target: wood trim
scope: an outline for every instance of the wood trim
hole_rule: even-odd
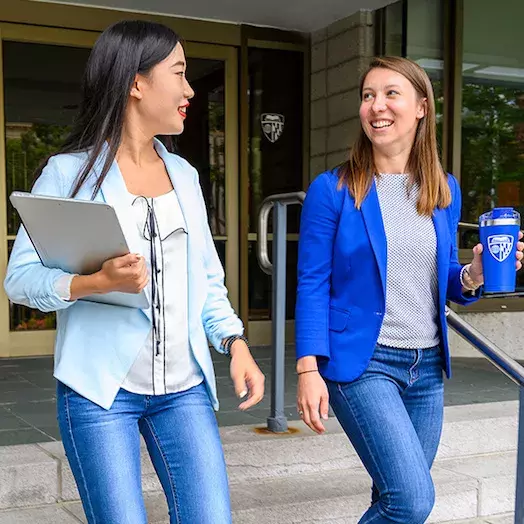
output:
[[[99,34],[94,32],[54,28],[31,25],[22,25],[0,22],[0,27],[2,31],[2,40],[16,41],[19,42],[49,44],[66,46],[83,47],[91,48],[94,44]]]
[[[248,41],[248,45],[252,47],[262,47],[265,45],[271,45],[270,42],[275,42],[280,44],[279,49],[284,49],[283,45],[290,44],[296,44],[300,46],[304,49],[308,46],[309,40],[309,34],[296,31],[291,31],[280,29],[267,27],[253,26],[248,24],[244,24],[241,26],[243,38],[244,38]]]
[[[0,274],[3,278],[6,273],[8,258],[7,223],[7,194],[5,137],[4,85],[3,76],[3,40],[2,42],[3,30],[0,25],[0,233],[1,237],[0,246]],[[0,357],[5,356],[9,356],[10,348],[10,309],[8,297],[3,290],[0,294]]]
[[[461,162],[462,116],[462,71],[463,49],[463,0],[445,0],[444,5],[444,111],[443,136],[443,152],[442,156],[444,167],[447,171],[453,173],[460,182]]]
[[[249,148],[249,87],[248,40],[243,31],[240,52],[240,125],[239,145],[240,165],[239,202],[240,211],[239,232],[239,244],[240,248],[239,255],[240,279],[240,315],[247,333],[249,330],[249,304],[248,285],[249,259],[248,255],[249,243],[248,239],[249,229],[249,158],[248,154]]]
[[[278,41],[270,41],[262,40],[248,39],[248,47],[255,48],[269,49],[282,50],[305,52],[308,50],[308,46],[304,45],[305,44],[290,43]]]
[[[2,2],[0,21],[7,22],[44,26],[52,28],[62,28],[100,32],[110,25],[120,20],[127,19],[137,19],[154,21],[162,23],[172,28],[183,36],[184,40],[199,42],[238,46],[240,45],[240,24],[214,22],[140,12],[124,11],[106,8],[88,7],[84,6],[25,0],[9,0]]]

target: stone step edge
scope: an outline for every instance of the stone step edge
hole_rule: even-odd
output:
[[[366,506],[369,495],[369,489],[356,491],[341,495],[317,497],[310,501],[305,499],[294,500],[290,498],[270,505],[263,505],[246,508],[235,509],[234,497],[238,487],[232,487],[233,503],[233,515],[236,521],[249,524],[260,522],[260,518],[267,519],[268,522],[277,522],[274,518],[275,514],[280,514],[287,519],[293,515],[301,519],[292,522],[307,522],[316,523],[324,521],[322,515],[324,511],[331,516],[331,511],[338,513],[339,517],[344,514],[345,509],[349,509],[352,517],[362,513]],[[463,494],[469,494],[470,506],[472,500],[477,500],[480,495],[481,483],[460,474],[454,474],[453,478],[436,480],[437,491],[442,496],[437,501],[436,509],[441,517],[437,521],[434,517],[427,522],[436,524],[441,523],[466,524],[478,522],[487,523],[487,519],[504,516],[511,513],[495,513],[479,517],[472,515],[466,515],[468,519],[455,520],[448,518],[453,516],[454,508],[448,508],[443,501],[444,497],[448,496],[461,498]],[[54,506],[67,510],[73,501],[64,502],[60,501],[53,504],[28,506],[22,509],[36,509]],[[247,488],[253,490],[272,483],[261,481]],[[477,503],[474,509],[470,507],[469,512],[475,511],[477,515],[481,504]],[[456,494],[454,488],[457,484],[461,486],[461,494]],[[13,512],[16,508],[0,511],[0,516],[9,512]],[[309,480],[315,480],[322,475],[308,475]],[[347,472],[353,480],[364,475],[351,475],[351,472]],[[310,510],[314,520],[308,519]],[[332,475],[323,475],[328,478]]]
[[[466,423],[474,421],[491,420],[505,418],[518,418],[519,401],[503,401],[486,403],[449,406],[444,407],[444,426],[459,423]],[[223,445],[249,442],[253,441],[280,440],[291,440],[303,438],[315,438],[319,437],[301,421],[295,420],[287,422],[292,431],[290,434],[276,434],[269,432],[263,432],[264,424],[241,425],[220,427],[219,429]],[[341,434],[345,433],[336,419],[332,417],[324,423],[326,429],[326,435]]]

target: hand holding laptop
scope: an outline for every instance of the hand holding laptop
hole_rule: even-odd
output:
[[[145,260],[141,255],[131,253],[123,256],[110,259],[104,262],[101,269],[97,272],[90,275],[78,275],[74,277],[71,283],[71,300],[77,300],[93,294],[104,294],[112,292],[119,292],[137,294],[141,292],[146,286],[149,280],[149,277]]]
[[[13,192],[10,196],[10,200],[19,213],[26,230],[43,265],[49,268],[58,268],[75,275],[71,283],[71,298],[114,305],[145,309],[149,308],[149,301],[145,288],[148,281],[145,259],[141,256],[131,253],[115,210],[112,206],[100,201],[89,201],[19,192]]]

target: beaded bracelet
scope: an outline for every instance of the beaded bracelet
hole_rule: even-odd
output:
[[[248,341],[246,337],[242,335],[233,335],[228,337],[222,342],[221,347],[223,348],[225,356],[226,355],[231,356],[231,348],[233,344],[236,340],[240,340],[244,341],[248,348],[250,347]]]
[[[469,271],[471,264],[466,264],[468,265],[463,266],[460,273],[460,280],[461,284],[466,290],[471,291],[476,291],[480,285],[475,282],[470,275]]]

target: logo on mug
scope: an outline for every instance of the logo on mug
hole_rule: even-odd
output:
[[[512,235],[492,235],[488,237],[488,249],[491,254],[498,262],[502,262],[508,257],[512,250],[514,239]]]

